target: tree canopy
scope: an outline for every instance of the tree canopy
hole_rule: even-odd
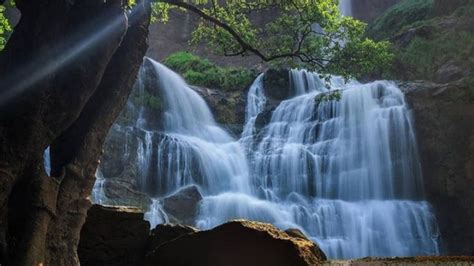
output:
[[[254,54],[272,65],[304,68],[316,71],[322,74],[338,74],[347,78],[358,77],[365,74],[370,73],[378,68],[385,68],[391,63],[393,56],[390,51],[390,43],[385,41],[377,42],[364,36],[366,24],[347,16],[342,16],[338,8],[339,0],[296,0],[274,1],[257,1],[253,0],[219,1],[215,0],[201,1],[159,0],[153,4],[154,13],[159,20],[167,20],[168,11],[175,8],[192,12],[198,15],[202,19],[193,33],[192,43],[196,44],[203,41],[215,52],[227,56],[242,56]],[[257,26],[250,18],[250,14],[270,9],[275,14],[267,18],[268,22],[262,27]]]
[[[201,19],[193,34],[191,43],[196,44],[204,41],[215,53],[227,56],[246,56],[252,54],[274,66],[281,66],[310,69],[322,74],[337,74],[347,78],[356,78],[379,69],[387,68],[393,59],[389,42],[385,41],[378,42],[365,37],[366,24],[347,16],[342,16],[338,7],[339,0],[286,0],[282,1],[244,0],[223,1],[213,0],[153,0],[153,21],[167,21],[169,11],[175,9],[194,13]],[[10,24],[4,15],[5,7],[0,5],[0,50],[3,49],[7,36],[11,30]],[[275,14],[267,18],[264,26],[257,26],[249,15],[270,9]],[[137,0],[129,0],[129,7],[133,6]]]
[[[5,16],[6,7],[1,5],[0,6],[0,51],[3,50],[4,47],[7,39],[7,36],[11,31],[12,30],[10,24],[8,20]]]

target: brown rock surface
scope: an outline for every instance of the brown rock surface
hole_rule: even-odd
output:
[[[203,231],[185,235],[160,246],[147,256],[145,260],[145,265],[222,265],[230,266],[235,265],[256,265],[260,266],[269,265],[275,266],[282,265],[318,265],[325,259],[315,252],[315,243],[302,238],[293,237],[269,224],[239,220],[230,222],[208,231]]]
[[[171,222],[174,222],[189,225],[193,225],[194,223],[198,208],[198,204],[202,198],[201,194],[196,186],[189,186],[179,190],[174,194],[163,199],[163,208],[169,217]]]

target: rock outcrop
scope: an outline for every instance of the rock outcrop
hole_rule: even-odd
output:
[[[145,265],[240,265],[256,265],[260,266],[269,265],[275,266],[282,265],[319,265],[324,259],[320,253],[316,252],[317,249],[314,243],[306,239],[298,237],[293,237],[269,224],[239,220],[227,223],[208,231],[202,231],[185,235],[161,245],[148,255],[145,260]]]
[[[148,222],[143,220],[143,212],[136,208],[114,207],[108,207],[95,205],[89,210],[86,222],[81,232],[81,237],[78,252],[81,265],[87,266],[98,265],[112,265],[116,266],[125,265],[139,265],[144,257],[149,235],[150,226]]]
[[[352,12],[354,17],[365,22],[370,22],[372,21],[386,10],[401,0],[379,0],[375,1],[371,0],[352,0]]]
[[[143,220],[143,212],[136,208],[116,207],[110,207],[95,205],[89,210],[86,223],[81,232],[81,238],[78,251],[81,265],[199,265],[296,265],[317,265],[326,260],[326,256],[316,244],[306,238],[302,232],[296,229],[291,229],[287,233],[276,228],[270,224],[241,220],[230,222],[207,231],[199,231],[192,227],[174,224],[160,224],[149,233],[149,223]]]
[[[195,221],[198,209],[198,203],[202,200],[202,196],[197,186],[188,186],[178,191],[174,194],[167,197],[163,199],[163,210],[167,213],[169,220],[173,223],[177,223],[189,225],[193,225]]]
[[[401,89],[405,91],[406,98],[413,110],[424,179],[424,185],[427,200],[433,205],[439,225],[444,248],[443,253],[449,255],[474,255],[474,229],[472,225],[474,221],[474,96],[474,88],[465,86],[460,83],[442,85],[425,82],[401,84]]]

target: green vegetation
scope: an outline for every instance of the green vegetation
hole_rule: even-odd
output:
[[[255,78],[256,74],[254,71],[242,68],[222,67],[218,66],[206,59],[201,58],[188,52],[180,52],[170,55],[164,62],[164,64],[181,74],[187,82],[193,85],[220,89],[229,91],[232,90],[242,90],[248,87]]]
[[[433,15],[434,1],[432,0],[404,0],[389,9],[382,15],[376,19],[373,23],[368,26],[366,34],[376,40],[381,40],[389,38],[404,30],[407,26],[426,19]]]
[[[5,6],[0,5],[0,51],[3,50],[9,35],[12,30],[10,24],[8,20],[5,16],[5,12],[6,8]]]
[[[342,97],[342,91],[340,90],[336,90],[326,93],[318,94],[315,98],[316,103],[318,103],[330,101],[339,101]]]
[[[439,9],[444,7],[436,7],[433,0],[404,0],[388,10],[368,27],[367,35],[375,39],[386,39],[391,38],[396,59],[393,68],[380,74],[385,78],[414,80],[419,79],[432,80],[436,81],[438,77],[437,73],[446,64],[454,66],[467,73],[474,63],[474,22],[472,15],[474,11],[474,5],[467,0],[453,12],[441,12],[435,8]]]
[[[322,74],[338,74],[347,78],[358,77],[378,69],[385,69],[391,64],[393,57],[390,51],[390,42],[376,42],[364,36],[366,24],[349,17],[342,16],[338,7],[338,1],[330,0],[306,1],[255,1],[251,0],[225,1],[213,1],[210,5],[206,0],[182,1],[159,0],[155,3],[153,13],[157,20],[166,20],[168,11],[173,8],[190,11],[198,14],[202,19],[193,34],[192,44],[196,44],[204,42],[214,51],[219,54],[229,56],[243,56],[254,54],[264,61],[275,67],[281,66],[307,69],[317,71]],[[255,25],[249,18],[249,14],[266,11],[272,11],[274,15],[265,17],[266,25]],[[197,73],[188,73],[188,78],[196,82],[202,82],[216,79],[210,72],[204,78],[201,71]],[[316,23],[322,29],[315,29]]]
[[[163,103],[160,97],[151,94],[147,91],[146,90],[141,94],[143,95],[138,95],[134,97],[134,100],[135,104],[145,106],[157,111],[162,111],[164,108]]]

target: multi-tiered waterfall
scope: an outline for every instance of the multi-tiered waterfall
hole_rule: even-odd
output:
[[[166,220],[166,215],[160,207],[160,198],[188,185],[197,185],[203,195],[195,223],[199,228],[210,228],[232,219],[243,218],[268,222],[282,228],[299,228],[320,245],[330,258],[352,258],[368,256],[402,256],[438,254],[438,232],[435,219],[427,202],[423,201],[422,181],[412,121],[401,91],[392,82],[382,81],[362,85],[354,81],[346,84],[339,78],[333,78],[329,92],[316,74],[305,71],[294,70],[290,72],[291,96],[282,102],[273,110],[270,121],[262,127],[256,127],[255,121],[265,109],[267,102],[262,73],[248,91],[245,128],[239,141],[234,139],[216,124],[205,101],[175,73],[153,61],[153,70],[157,75],[166,105],[162,115],[163,127],[159,132],[146,131],[138,144],[137,159],[144,170],[140,184],[143,191],[153,191],[156,198],[146,218],[155,224]],[[319,97],[336,89],[343,91],[339,101],[329,101]]]

